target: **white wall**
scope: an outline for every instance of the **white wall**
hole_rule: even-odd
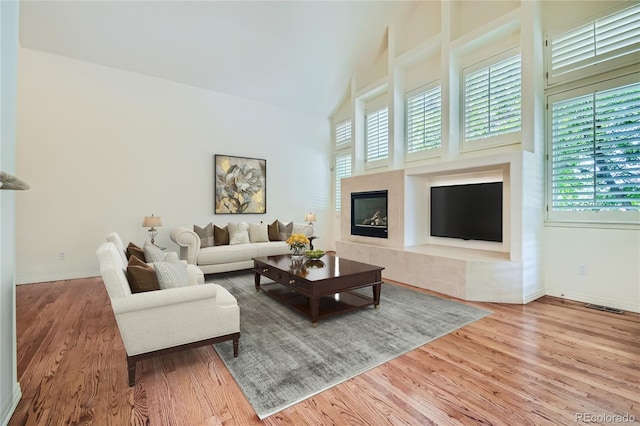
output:
[[[625,229],[606,229],[571,227],[556,227],[546,226],[544,236],[544,256],[546,291],[549,295],[627,310],[640,312],[640,231]]]
[[[17,380],[16,356],[15,295],[15,198],[27,194],[11,191],[0,191],[0,424],[7,424],[21,396],[20,386]],[[15,174],[16,93],[18,29],[18,3],[3,1],[0,5],[0,61],[1,65],[0,78],[0,112],[0,169]]]
[[[143,217],[152,214],[161,216],[164,226],[158,230],[157,244],[177,251],[177,246],[168,238],[172,226],[199,224],[282,219],[303,222],[305,212],[311,211],[317,214],[316,230],[319,248],[329,241],[330,135],[328,118],[305,114],[151,77],[27,49],[19,49],[18,119],[18,169],[32,187],[30,196],[17,202],[17,281],[24,283],[98,275],[96,249],[110,231],[118,231],[125,242],[144,243],[148,231],[141,227]],[[267,159],[267,215],[213,215],[213,158],[214,153]],[[66,260],[59,260],[59,252],[65,252]]]

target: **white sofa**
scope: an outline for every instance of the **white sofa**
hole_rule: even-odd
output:
[[[224,288],[216,284],[201,284],[132,294],[126,275],[126,267],[116,246],[110,242],[104,242],[97,251],[101,275],[109,295],[116,321],[126,350],[128,370],[128,382],[130,387],[135,384],[136,361],[177,351],[229,340],[233,341],[233,354],[237,357],[240,333],[240,314],[236,299]],[[190,283],[194,285],[198,278],[191,275]]]
[[[254,264],[252,258],[259,257],[285,254],[289,254],[289,247],[285,241],[274,241],[214,246],[201,248],[201,239],[192,227],[180,226],[173,229],[170,234],[171,239],[180,247],[179,255],[180,259],[185,260],[190,264],[196,265],[206,274],[234,271],[253,268]],[[313,226],[306,223],[293,223],[292,233],[300,233],[309,237],[313,235]]]

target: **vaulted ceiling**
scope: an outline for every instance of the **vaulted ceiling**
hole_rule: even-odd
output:
[[[390,1],[56,1],[21,0],[20,43],[24,47],[162,78],[194,86],[314,114],[329,116],[342,101],[348,89],[350,78],[356,70],[366,69],[382,52],[388,25],[409,13],[416,6],[415,2]]]

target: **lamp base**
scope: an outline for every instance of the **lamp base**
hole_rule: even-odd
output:
[[[155,228],[151,227],[148,232],[149,232],[150,240],[152,245],[155,245],[155,237],[157,236],[157,232],[158,232]]]

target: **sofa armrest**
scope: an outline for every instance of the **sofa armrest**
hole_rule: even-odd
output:
[[[309,225],[308,223],[294,223],[293,226],[292,233],[304,234],[308,237],[313,236],[314,232],[314,230],[313,225]]]
[[[186,227],[181,226],[173,229],[170,234],[170,238],[180,247],[180,259],[185,260],[191,264],[197,264],[197,259],[201,245],[201,241],[198,235],[192,230]]]

